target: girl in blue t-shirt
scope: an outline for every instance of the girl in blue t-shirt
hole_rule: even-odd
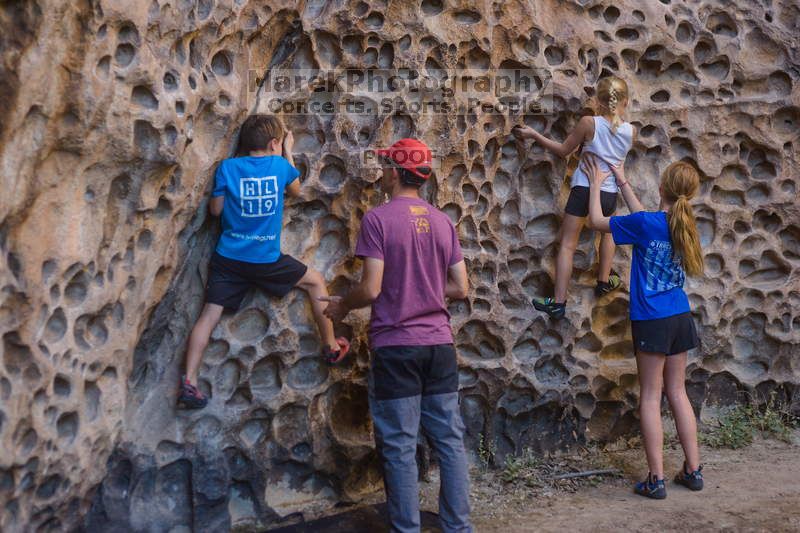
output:
[[[663,467],[663,433],[661,413],[662,388],[667,395],[685,457],[682,471],[675,477],[675,482],[697,492],[703,488],[695,415],[686,393],[685,378],[688,350],[697,347],[699,343],[688,300],[683,288],[685,273],[694,276],[703,274],[703,258],[697,229],[690,202],[700,186],[698,171],[687,162],[680,161],[670,164],[662,175],[659,189],[660,203],[658,211],[645,211],[624,175],[624,164],[611,168],[631,215],[606,217],[601,210],[600,185],[610,174],[601,170],[595,156],[586,156],[582,162],[590,178],[589,218],[594,228],[611,234],[617,245],[633,245],[630,281],[630,314],[640,387],[640,420],[649,471],[647,479],[635,485],[635,493],[660,500],[666,497]]]

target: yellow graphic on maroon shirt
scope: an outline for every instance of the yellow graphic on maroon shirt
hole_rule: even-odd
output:
[[[429,220],[423,216],[430,214],[426,206],[409,206],[410,214],[415,217],[410,220],[414,226],[417,233],[430,233],[431,230]]]
[[[430,224],[427,218],[419,217],[411,220],[414,225],[417,233],[430,233],[431,229],[430,228]]]

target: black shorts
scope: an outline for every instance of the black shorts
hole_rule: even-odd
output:
[[[455,347],[451,344],[424,346],[387,346],[376,349],[373,354],[372,365],[372,393],[377,400],[384,400],[402,398],[420,395],[424,396],[456,392],[458,391],[458,368]]]
[[[673,355],[684,352],[699,346],[699,340],[691,313],[688,312],[660,319],[631,321],[632,336],[635,350]]]
[[[565,209],[565,213],[578,217],[584,217],[588,216],[589,210],[589,194],[590,188],[583,186],[574,186],[571,189]],[[600,194],[601,198],[601,208],[604,216],[610,216],[615,212],[617,203],[617,193],[606,192],[601,190]]]
[[[307,266],[288,255],[281,255],[277,261],[272,263],[256,263],[244,262],[224,257],[215,252],[212,257],[210,262],[206,296],[206,302],[220,305],[228,309],[237,310],[251,286],[259,288],[271,295],[280,297],[284,296],[297,284],[307,271]]]

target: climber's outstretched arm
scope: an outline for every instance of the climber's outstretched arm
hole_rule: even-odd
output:
[[[560,157],[566,157],[576,150],[587,138],[591,138],[594,134],[594,119],[590,116],[586,116],[581,118],[577,125],[568,135],[563,143],[551,139],[528,126],[517,126],[511,131],[515,136],[522,139],[531,138],[546,149]]]

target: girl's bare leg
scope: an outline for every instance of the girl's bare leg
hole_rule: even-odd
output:
[[[665,390],[675,421],[678,434],[686,459],[686,469],[690,472],[697,470],[700,464],[699,448],[697,437],[697,427],[695,415],[686,392],[685,381],[685,376],[687,360],[687,352],[668,356],[664,368],[664,378]]]
[[[567,290],[573,267],[573,257],[578,244],[579,236],[585,221],[585,217],[578,217],[565,213],[561,229],[561,240],[557,258],[555,280],[555,290],[554,299],[556,303],[566,303]]]
[[[613,240],[613,236],[609,233],[602,233],[600,241],[599,253],[598,280],[607,284],[612,267],[615,250],[615,244]]]
[[[636,356],[640,387],[640,403],[639,407],[641,428],[649,470],[655,478],[660,479],[664,478],[663,461],[663,431],[661,413],[661,401],[663,384],[662,379],[666,356],[662,354],[647,352],[637,352]]]

